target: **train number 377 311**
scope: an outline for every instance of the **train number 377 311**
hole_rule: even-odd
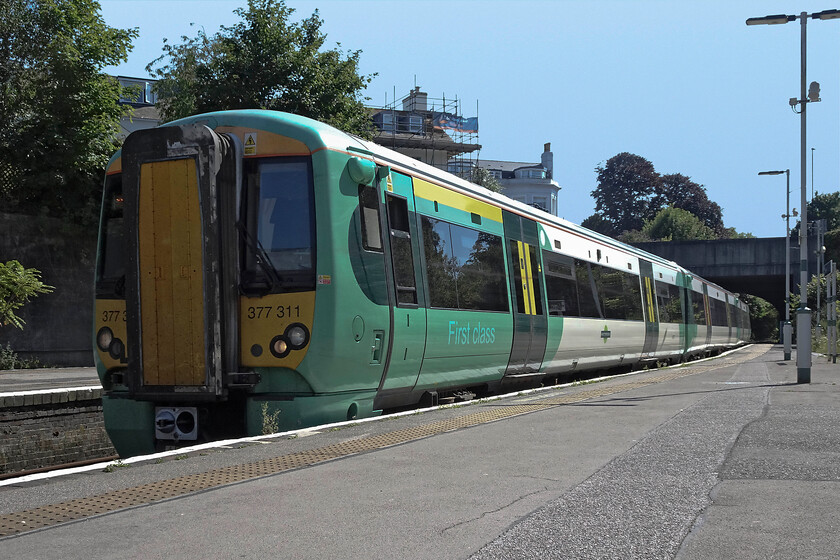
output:
[[[252,319],[265,319],[276,318],[280,319],[289,318],[300,318],[300,306],[252,306],[248,308],[247,318]]]

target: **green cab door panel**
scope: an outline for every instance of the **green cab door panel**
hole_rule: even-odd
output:
[[[419,230],[416,218],[412,179],[405,175],[392,171],[380,184],[385,213],[382,220],[383,236],[386,240],[386,274],[388,278],[388,291],[391,308],[391,328],[387,343],[385,372],[380,383],[380,390],[411,389],[416,384],[424,354],[426,335],[426,313],[420,262]]]

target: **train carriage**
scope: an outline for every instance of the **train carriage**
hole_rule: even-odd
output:
[[[539,383],[565,373],[652,361],[674,361],[742,343],[749,338],[747,309],[737,297],[662,259],[602,236],[310,119],[277,112],[250,110],[204,114],[131,134],[107,168],[97,264],[94,338],[96,364],[106,392],[103,402],[107,429],[120,455],[133,455],[162,447],[235,435],[251,435],[379,414],[384,409],[436,402],[442,396],[484,393],[510,385]]]

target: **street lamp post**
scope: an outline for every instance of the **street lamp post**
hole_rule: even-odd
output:
[[[811,313],[807,305],[808,268],[807,263],[807,194],[806,171],[806,106],[808,102],[818,101],[818,86],[812,89],[812,95],[806,96],[806,26],[808,18],[825,20],[840,18],[840,10],[833,9],[811,14],[803,11],[798,15],[775,15],[746,19],[746,25],[775,24],[783,24],[800,19],[801,27],[801,64],[800,99],[790,99],[791,106],[799,105],[801,118],[800,164],[801,188],[800,257],[800,306],[797,312],[797,383],[810,383],[811,371]]]
[[[785,171],[765,171],[757,173],[760,175],[779,175],[783,173],[786,175],[786,213],[782,216],[786,221],[785,266],[785,295],[784,299],[785,313],[785,320],[783,324],[783,332],[784,360],[791,360],[792,331],[790,319],[790,229],[789,220],[791,216],[790,211],[790,172],[787,168]]]

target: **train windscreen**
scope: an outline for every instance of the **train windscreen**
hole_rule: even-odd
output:
[[[96,293],[98,297],[113,298],[121,298],[125,297],[126,244],[124,230],[123,208],[124,203],[121,174],[113,174],[106,177],[100,236],[100,248],[96,279]]]
[[[283,292],[315,289],[315,234],[312,172],[309,158],[291,157],[250,160],[247,171],[247,209],[245,241],[247,245],[242,287],[247,291]]]

